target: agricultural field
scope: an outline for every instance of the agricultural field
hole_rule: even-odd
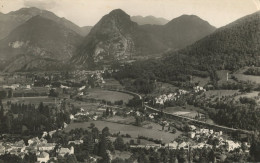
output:
[[[162,82],[157,82],[157,86],[156,88],[151,94],[156,96],[159,95],[168,93],[173,92],[174,92],[179,88],[171,84]]]
[[[6,104],[7,101],[11,101],[13,103],[22,103],[27,104],[31,103],[32,104],[37,105],[41,102],[44,102],[42,103],[47,105],[51,104],[55,104],[55,98],[46,96],[39,96],[35,97],[16,97],[5,99],[3,100],[3,104]],[[59,103],[59,99],[57,97],[56,99],[56,103]]]
[[[165,110],[165,112],[174,114],[178,115],[185,116],[192,118],[193,118],[199,113],[197,112],[202,110],[201,109],[191,105],[187,105],[183,107],[178,106],[174,107],[167,107]]]
[[[211,98],[209,99],[213,100],[218,97],[222,98],[220,97],[232,96],[238,94],[242,94],[238,91],[240,90],[210,90],[203,93],[204,96],[204,93],[207,99]]]
[[[139,136],[143,136],[155,139],[163,140],[161,142],[168,143],[172,141],[178,137],[181,133],[179,132],[175,134],[174,134],[167,132],[162,131],[155,129],[147,129],[147,128],[130,125],[128,125],[116,123],[104,121],[88,121],[90,122],[77,123],[73,123],[69,124],[65,131],[68,132],[73,129],[78,128],[88,129],[91,123],[94,123],[96,127],[100,130],[101,130],[105,127],[108,127],[110,131],[110,133],[116,133],[120,132],[120,134],[127,134],[131,135],[132,138],[136,138]]]
[[[112,157],[113,159],[118,157],[119,158],[123,159],[124,160],[130,158],[130,156],[133,154],[131,152],[125,151],[121,151],[115,150],[115,152],[116,153],[112,154]]]
[[[210,83],[210,78],[209,77],[205,78],[197,77],[198,76],[193,76],[192,81],[194,83],[198,83],[198,85],[204,87],[209,81]]]
[[[234,98],[236,100],[240,100],[238,99],[242,97],[253,98],[259,101],[259,94],[260,92],[258,91],[254,91],[252,92],[239,95]]]
[[[108,121],[118,123],[127,124],[131,124],[135,123],[135,118],[132,116],[125,117],[117,116],[112,116],[114,117],[110,117],[105,120]]]
[[[86,93],[88,94],[82,97],[85,98],[83,97],[90,99],[104,100],[112,102],[123,100],[124,103],[126,103],[131,99],[134,97],[132,95],[120,92],[104,90],[102,89],[89,89]]]
[[[124,87],[116,80],[112,78],[108,79],[105,79],[105,83],[101,86],[103,86],[103,88],[108,89],[123,89]]]
[[[219,79],[218,84],[222,84],[227,82],[227,81],[232,83],[236,83],[236,81],[232,79],[231,78],[232,75],[230,71],[226,70],[219,70],[221,71],[217,71],[217,75]]]
[[[260,84],[260,76],[249,75],[245,75],[244,73],[248,68],[249,67],[244,67],[246,68],[243,68],[235,72],[233,75],[235,77],[239,80],[242,81],[249,81],[253,82],[257,84]]]

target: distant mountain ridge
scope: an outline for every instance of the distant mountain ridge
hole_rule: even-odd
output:
[[[81,36],[72,30],[52,20],[45,18],[41,16],[34,16],[23,24],[14,29],[9,35],[0,41],[0,53],[1,59],[3,59],[8,63],[14,67],[8,65],[8,69],[14,70],[15,69],[21,67],[21,68],[33,60],[43,60],[47,61],[46,59],[53,62],[55,61],[65,62],[69,60],[75,52],[77,47],[82,40]],[[21,55],[26,56],[33,56],[31,57],[26,57],[22,58]],[[45,64],[39,64],[43,66]],[[28,66],[27,69],[31,69]],[[23,59],[26,58],[26,60]],[[18,64],[19,62],[20,66]],[[44,67],[41,68],[44,69]]]
[[[90,33],[86,36],[77,53],[72,59],[73,63],[89,64],[101,62],[107,62],[117,60],[128,60],[134,57],[147,57],[164,52],[169,49],[177,49],[182,48],[192,43],[213,32],[216,28],[205,21],[195,16],[185,16],[174,19],[165,25],[144,25],[140,26],[135,22],[131,21],[130,16],[120,9],[117,9],[104,16],[92,29]]]
[[[64,18],[61,18],[57,16],[53,13],[49,11],[45,10],[38,9],[38,8],[33,7],[31,8],[22,8],[16,11],[13,11],[6,14],[0,14],[0,39],[4,38],[5,37],[14,29],[20,25],[24,23],[31,18],[35,16],[39,15],[43,17],[54,21],[74,31],[82,36],[86,36],[86,32],[80,28],[80,27],[68,20]]]
[[[170,21],[164,18],[159,18],[152,16],[145,16],[147,17],[139,16],[132,16],[131,19],[133,21],[140,25],[144,25],[148,24],[155,25],[164,25],[168,23]]]
[[[133,78],[135,79],[145,77],[171,83],[177,83],[177,84],[191,81],[192,77],[209,78],[214,85],[218,79],[217,70],[226,70],[235,71],[246,66],[253,66],[260,67],[260,12],[256,12],[235,21],[217,30],[211,34],[180,50],[176,51],[169,51],[162,59],[151,59],[147,61],[141,61],[133,63],[131,66],[127,67],[118,73],[118,78]]]

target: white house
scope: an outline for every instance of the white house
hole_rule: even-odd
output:
[[[41,152],[37,157],[37,162],[43,163],[47,163],[49,160],[49,154],[46,152]]]
[[[232,151],[236,149],[236,148],[240,148],[242,146],[240,144],[231,140],[226,140],[227,149],[228,151]]]
[[[74,148],[75,147],[71,146],[71,149],[65,148],[61,148],[57,150],[58,155],[62,156],[63,157],[67,154],[74,154]]]
[[[84,143],[83,142],[83,140],[76,140],[74,141],[69,141],[68,144],[73,144],[73,143],[77,145]]]
[[[171,143],[170,143],[167,145],[169,149],[177,149],[178,145],[179,144],[175,141]]]

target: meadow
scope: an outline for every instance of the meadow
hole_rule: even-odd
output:
[[[175,134],[174,134],[167,132],[161,131],[157,129],[151,128],[153,129],[147,129],[147,128],[130,125],[128,125],[116,123],[104,121],[88,121],[90,122],[77,123],[73,123],[69,124],[67,128],[65,128],[65,131],[68,132],[73,129],[78,128],[88,129],[91,123],[94,123],[96,127],[100,130],[101,130],[105,127],[108,127],[111,134],[112,133],[116,133],[125,134],[123,135],[127,134],[131,135],[132,138],[136,138],[139,136],[144,136],[150,138],[162,140],[162,142],[167,143],[171,142],[181,134],[182,133],[178,132]]]
[[[91,89],[86,92],[88,94],[85,97],[90,99],[91,98],[99,100],[104,100],[112,102],[123,100],[124,103],[126,103],[131,99],[134,97],[132,95],[120,92],[106,90],[100,89]]]

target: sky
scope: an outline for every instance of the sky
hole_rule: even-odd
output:
[[[69,20],[80,26],[84,26],[88,25],[93,26],[101,19],[101,17],[107,14],[114,9],[120,8],[131,16],[139,15],[144,16],[151,15],[157,17],[162,17],[170,20],[184,14],[189,15],[196,15],[205,20],[215,27],[221,27],[237,19],[260,10],[260,0],[0,0],[0,12],[6,13],[17,10],[24,7],[35,7],[51,11],[60,17],[64,17]]]

